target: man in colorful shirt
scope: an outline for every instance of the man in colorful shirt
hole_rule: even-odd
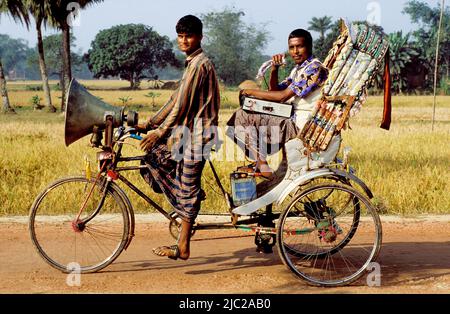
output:
[[[166,104],[141,128],[151,130],[141,143],[141,148],[147,152],[146,163],[148,170],[146,175],[156,192],[163,192],[174,209],[182,220],[182,226],[177,245],[160,247],[153,250],[156,255],[177,259],[188,260],[190,253],[190,238],[193,225],[200,209],[201,202],[205,195],[201,187],[201,176],[205,161],[208,157],[209,148],[217,138],[216,133],[220,103],[219,86],[213,64],[203,52],[201,47],[202,33],[202,22],[195,16],[189,15],[181,18],[176,27],[179,48],[187,55],[183,77],[178,88]]]
[[[312,57],[312,36],[307,30],[297,29],[290,34],[288,39],[289,53],[296,64],[289,77],[279,84],[278,79],[278,71],[283,62],[284,54],[279,54],[272,57],[273,64],[270,76],[269,91],[243,89],[240,94],[241,97],[251,97],[263,100],[280,103],[288,103],[293,105],[295,114],[291,119],[282,118],[265,114],[253,113],[241,109],[236,112],[228,122],[228,126],[234,127],[229,129],[228,135],[236,140],[240,144],[245,143],[248,157],[256,161],[255,170],[268,178],[273,172],[266,162],[266,152],[275,154],[274,148],[279,150],[282,144],[296,137],[306,123],[315,104],[321,96],[321,88],[328,76],[328,72],[318,59]],[[259,147],[258,142],[264,136],[264,147]],[[263,129],[264,134],[260,134]]]

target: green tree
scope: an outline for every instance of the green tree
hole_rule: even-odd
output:
[[[42,44],[42,34],[41,29],[42,25],[46,23],[49,13],[49,2],[44,0],[33,0],[19,1],[3,0],[0,6],[1,10],[7,11],[14,18],[22,22],[29,30],[30,20],[30,16],[33,16],[37,32],[40,71],[43,84],[43,89],[48,110],[52,112],[56,112],[56,108],[52,105],[49,86],[48,82],[48,78]]]
[[[328,54],[328,53],[332,47],[333,43],[336,41],[340,34],[340,24],[339,19],[333,23],[329,25],[320,37],[316,40],[314,42],[313,50],[313,54],[320,60],[324,61]],[[312,24],[311,21],[308,23]],[[309,29],[313,30],[312,28]]]
[[[170,65],[164,68],[159,68],[155,69],[155,74],[153,78],[155,80],[179,80],[182,76],[183,72],[183,68],[178,65],[180,65],[184,64],[186,59],[186,55],[178,49],[178,44],[177,39],[173,39],[172,41],[171,39],[172,46],[173,52],[174,50],[175,57],[178,61],[176,66],[172,66]]]
[[[413,61],[418,59],[414,59],[419,56],[419,53],[410,42],[410,35],[409,33],[404,36],[401,31],[389,34],[390,48],[390,66],[392,78],[392,88],[394,92],[398,93],[402,93],[408,90],[409,88],[407,75],[405,75],[406,71],[409,67],[414,66]],[[377,82],[381,82],[381,77],[379,77]],[[379,84],[380,88],[382,86]]]
[[[46,66],[50,77],[55,75],[58,76],[60,86],[64,86],[63,80],[64,68],[63,58],[62,43],[62,34],[55,34],[54,35],[50,35],[43,38],[43,49],[45,53]],[[73,36],[71,36],[71,56],[72,64],[75,70],[79,70],[84,65],[81,55],[73,52],[75,45],[76,38]],[[27,62],[30,66],[37,62],[37,54],[35,53],[28,58]]]
[[[89,68],[93,73],[96,78],[102,77],[117,76],[130,82],[130,89],[136,89],[143,78],[151,78],[154,73],[155,68],[163,68],[169,65],[177,66],[178,62],[172,50],[172,44],[168,37],[160,35],[150,27],[142,24],[130,24],[116,26],[98,33],[95,39],[91,44],[91,48],[85,56],[85,59],[88,63]]]
[[[161,96],[161,93],[150,92],[147,94],[143,96],[148,97],[152,99],[152,109],[155,110],[156,106],[155,102],[155,98],[157,98]]]
[[[0,34],[0,55],[2,59],[4,68],[7,74],[8,71],[17,70],[17,68],[23,68],[24,61],[30,53],[30,49],[31,50],[23,39],[15,39],[8,36],[4,34]]]
[[[14,20],[19,21],[23,23],[28,26],[29,24],[29,18],[27,14],[27,10],[22,1],[12,0],[1,0],[0,5],[0,13],[6,13],[13,17]],[[7,89],[6,81],[3,68],[2,60],[2,53],[0,50],[0,95],[2,99],[2,113],[15,113],[14,109],[10,105]]]
[[[72,0],[50,0],[50,15],[49,21],[51,25],[61,30],[63,39],[62,41],[63,61],[63,85],[61,86],[62,94],[62,108],[63,112],[65,108],[65,92],[72,78],[72,70],[70,42],[70,31],[71,27],[70,22],[71,21],[70,16],[75,16],[79,14],[78,9],[83,9],[91,5],[102,2],[104,0],[77,0],[76,2]]]
[[[44,49],[42,35],[42,25],[47,26],[48,19],[51,13],[50,6],[50,1],[42,0],[27,0],[26,5],[29,12],[33,17],[35,21],[35,25],[37,32],[37,47],[39,59],[39,66],[42,80],[43,84],[43,88],[45,99],[45,105],[49,112],[56,112],[56,108],[52,104],[51,96],[50,91],[48,80],[48,74],[46,65]]]
[[[419,29],[413,32],[414,42],[414,47],[420,52],[422,63],[421,65],[425,66],[429,74],[425,83],[425,88],[431,88],[434,78],[434,69],[438,30],[441,8],[438,3],[433,9],[426,3],[416,0],[406,2],[403,13],[408,14],[412,22],[418,25]],[[450,8],[445,6],[442,27],[440,49],[438,60],[439,66],[438,79],[445,82],[448,80],[450,63]],[[412,66],[418,66],[416,64]]]
[[[268,33],[263,26],[248,25],[241,19],[245,14],[244,12],[231,9],[224,9],[223,11],[204,14],[201,17],[204,24],[205,32],[205,38],[203,47],[214,63],[219,77],[228,85],[237,85],[247,79],[253,79],[261,63],[265,61],[261,52],[266,44],[268,39]]]
[[[0,95],[2,99],[2,107],[1,112],[4,113],[13,113],[15,112],[13,108],[11,106],[9,100],[7,89],[6,80],[4,74],[2,62],[0,57]]]
[[[313,17],[311,21],[308,21],[309,25],[308,29],[320,33],[320,37],[323,41],[325,38],[325,33],[333,27],[332,18],[328,16],[322,16],[324,17],[316,18],[318,17]]]
[[[28,13],[27,7],[24,1],[18,0],[0,0],[0,14],[3,13],[8,14],[17,22],[24,24],[28,27],[30,23],[30,19]]]

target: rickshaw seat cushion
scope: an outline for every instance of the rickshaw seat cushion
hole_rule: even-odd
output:
[[[305,146],[312,151],[326,151],[333,137],[346,127],[349,118],[359,112],[365,100],[368,88],[383,67],[389,47],[389,39],[379,27],[360,22],[351,23],[341,20],[341,34],[335,42],[323,64],[330,71],[322,89],[322,98],[317,103],[311,114],[309,121],[304,126],[300,136]]]

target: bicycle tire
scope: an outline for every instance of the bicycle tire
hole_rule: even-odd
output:
[[[29,229],[32,242],[39,255],[51,266],[65,273],[75,272],[84,273],[91,273],[96,272],[110,265],[120,254],[129,242],[130,238],[130,212],[127,204],[129,204],[115,184],[109,183],[105,198],[98,213],[84,226],[81,222],[89,217],[97,207],[105,186],[105,180],[101,179],[95,186],[92,193],[88,198],[85,210],[79,220],[74,222],[80,208],[95,180],[89,180],[84,177],[70,177],[60,179],[52,183],[40,193],[34,202],[30,210]],[[76,264],[77,268],[71,268]]]
[[[309,285],[334,287],[347,285],[353,283],[364,275],[370,263],[376,260],[380,252],[382,239],[382,227],[377,211],[368,198],[357,190],[347,185],[335,183],[327,183],[313,186],[303,191],[286,207],[279,219],[277,234],[277,242],[278,250],[281,260],[296,277],[307,281]],[[317,220],[311,219],[305,214],[306,208],[302,211],[294,206],[302,199],[304,204],[320,200],[321,195],[326,195],[328,202],[333,204],[336,209],[340,203],[345,204],[350,196],[353,200],[352,205],[341,209],[336,215]],[[327,239],[328,234],[319,224],[326,225],[327,230],[334,230],[334,238]],[[336,225],[343,230],[342,234],[338,234]],[[330,189],[336,195],[330,196]],[[363,226],[365,231],[358,232]],[[353,218],[349,218],[351,211]],[[364,213],[367,216],[361,217]],[[307,254],[308,249],[311,253]]]

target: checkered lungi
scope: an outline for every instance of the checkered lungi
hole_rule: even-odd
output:
[[[159,141],[146,156],[145,163],[147,167],[148,171],[141,171],[142,176],[152,187],[158,193],[164,193],[169,202],[173,207],[175,212],[184,220],[193,224],[199,212],[202,199],[204,196],[201,186],[201,177],[205,162],[205,158],[192,158],[186,154],[178,161],[173,158],[172,154],[167,145],[164,141]]]
[[[288,141],[295,138],[300,134],[300,130],[292,119],[279,117],[266,114],[248,112],[242,109],[238,109],[232,116],[228,122],[227,136],[235,140],[236,144],[245,151],[247,157],[253,160],[258,160],[255,152],[265,159],[269,155],[274,154],[280,151]]]

